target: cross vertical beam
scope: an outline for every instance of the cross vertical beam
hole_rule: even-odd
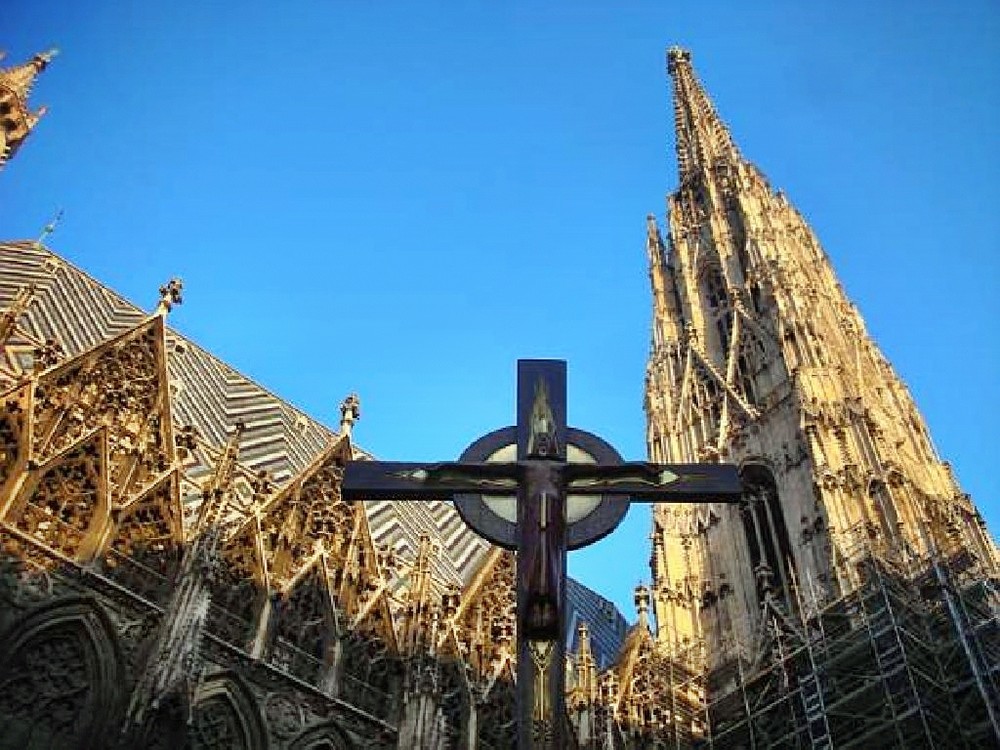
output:
[[[567,745],[564,684],[567,551],[598,541],[617,526],[631,502],[734,502],[742,496],[742,485],[736,466],[719,464],[661,464],[622,461],[616,450],[596,435],[566,426],[566,362],[553,360],[519,360],[518,369],[517,424],[484,435],[469,446],[457,462],[420,463],[352,461],[346,467],[340,490],[345,501],[382,499],[416,501],[452,498],[464,521],[490,542],[516,551],[517,688],[518,750],[561,750]],[[486,499],[504,500],[516,496],[516,514],[506,504],[488,505]],[[570,446],[590,459],[574,464],[568,461]],[[516,462],[494,460],[509,447],[515,448]],[[600,498],[589,505],[586,497]]]
[[[524,467],[525,475],[517,491],[517,561],[516,565],[518,749],[564,748],[565,698],[565,598],[567,551],[565,502],[567,497],[561,469],[565,465],[567,446],[566,389],[566,362],[551,360],[519,360],[518,365],[517,394],[517,457]]]

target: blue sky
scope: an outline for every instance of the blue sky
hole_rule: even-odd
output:
[[[663,221],[665,193],[677,186],[664,48],[675,43],[691,48],[697,70],[742,149],[807,216],[880,345],[912,389],[939,449],[997,530],[1000,526],[995,435],[1000,377],[1000,211],[1000,137],[1000,11],[995,3],[479,2],[177,2],[87,3],[5,0],[1,42],[11,63],[54,44],[63,52],[37,84],[33,100],[52,109],[30,141],[0,177],[0,237],[34,238],[58,206],[66,209],[52,248],[138,303],[153,307],[157,286],[174,274],[185,278],[185,303],[170,315],[174,326],[256,380],[333,427],[343,395],[357,389],[364,409],[355,438],[382,458],[422,460],[455,458],[474,437],[513,420],[515,360],[519,357],[568,358],[570,422],[610,439],[628,459],[644,458],[643,373],[649,342],[650,307],[644,244],[644,216],[652,211]],[[635,507],[616,535],[571,557],[571,572],[632,614],[631,588],[648,575],[649,510]]]

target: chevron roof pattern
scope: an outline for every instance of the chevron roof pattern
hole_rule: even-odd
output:
[[[236,494],[248,509],[252,501],[252,480],[265,469],[279,490],[310,464],[338,434],[238,372],[178,332],[167,327],[166,340],[173,420],[177,428],[194,427],[199,439],[183,459],[182,497],[189,515],[201,500],[201,483],[210,477],[237,423],[245,424],[233,486]],[[0,384],[18,379],[33,367],[34,349],[54,339],[70,359],[140,324],[149,314],[35,241],[0,242],[0,311],[10,308],[19,292],[33,285],[31,300],[6,345],[0,348]],[[421,533],[428,533],[438,553],[431,558],[433,578],[438,587],[467,584],[483,561],[490,546],[465,525],[449,501],[419,502],[370,501],[365,504],[374,542],[393,551],[399,560],[411,563],[416,558]],[[581,620],[590,624],[593,649],[602,667],[611,662],[626,633],[625,621],[614,605],[574,580],[568,581],[567,637],[571,650],[576,648],[577,626]],[[355,454],[370,455],[355,445]]]
[[[336,438],[336,433],[240,373],[176,331],[168,328],[166,335],[173,421],[179,427],[194,426],[200,441],[185,459],[184,497],[188,506],[200,500],[199,482],[208,476],[237,422],[245,423],[235,490],[248,505],[251,497],[250,480],[264,469],[279,488],[288,482]],[[0,356],[0,381],[17,379],[31,367],[34,349],[50,339],[60,343],[67,357],[74,357],[141,323],[149,314],[35,241],[0,242],[0,309],[9,307],[19,291],[33,284],[33,298]],[[370,526],[376,543],[391,549],[402,561],[415,559],[420,533],[429,533],[440,552],[436,557],[434,576],[439,585],[464,584],[476,569],[489,545],[467,528],[449,502],[403,503],[382,501],[367,503]]]

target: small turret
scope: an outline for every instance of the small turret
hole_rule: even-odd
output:
[[[159,289],[160,297],[154,314],[162,315],[164,316],[171,311],[174,305],[178,305],[183,303],[182,290],[183,292],[183,281],[179,278],[172,278]]]
[[[352,392],[340,404],[341,419],[340,424],[340,430],[342,435],[350,436],[355,422],[359,420],[361,415],[360,406],[360,400],[358,394]]]
[[[650,604],[650,590],[645,584],[640,584],[635,588],[634,595],[634,599],[637,615],[637,626],[649,628],[649,618],[648,616]]]
[[[46,112],[47,108],[43,106],[33,112],[29,107],[28,101],[31,89],[38,74],[45,69],[58,51],[52,50],[37,54],[27,63],[9,68],[0,69],[0,170],[11,159]]]

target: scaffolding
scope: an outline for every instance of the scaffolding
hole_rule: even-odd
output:
[[[799,605],[794,615],[770,599],[763,606],[767,650],[754,661],[738,655],[711,674],[706,705],[708,732],[694,747],[716,750],[763,750],[767,748],[808,748],[812,750],[878,748],[1000,748],[1000,597],[996,580],[987,576],[968,551],[959,549],[901,563],[899,555],[883,555],[869,547],[853,558],[862,584],[853,591],[823,606],[809,606],[797,586]]]

